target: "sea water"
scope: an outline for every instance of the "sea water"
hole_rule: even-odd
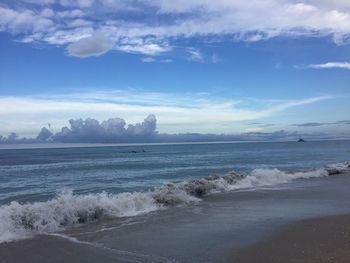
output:
[[[121,218],[138,216],[180,205],[191,205],[202,201],[205,196],[214,195],[218,193],[231,193],[238,190],[256,189],[263,187],[277,187],[301,179],[320,178],[349,171],[350,149],[350,141],[326,141],[301,143],[291,142],[255,143],[214,143],[192,144],[137,145],[98,147],[48,148],[24,149],[4,149],[0,151],[0,242],[14,241],[42,233],[52,233],[89,222],[93,222],[108,218]]]

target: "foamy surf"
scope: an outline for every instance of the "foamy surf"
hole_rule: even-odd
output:
[[[38,202],[21,204],[17,202],[12,202],[8,205],[4,205],[0,207],[0,243],[12,241],[31,237],[37,234],[52,233],[60,231],[75,225],[96,221],[102,218],[113,218],[130,217],[155,211],[171,206],[196,202],[202,200],[202,197],[210,194],[235,190],[277,185],[289,182],[298,179],[304,179],[321,177],[350,172],[350,162],[344,162],[327,166],[323,168],[293,172],[287,172],[276,169],[256,169],[247,174],[239,174],[235,172],[231,172],[223,176],[212,176],[205,178],[189,181],[174,183],[169,183],[148,192],[142,192],[111,194],[105,193],[81,195],[76,195],[71,191],[65,190],[59,193],[55,198],[45,202]]]

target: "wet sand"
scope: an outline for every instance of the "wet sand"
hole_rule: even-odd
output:
[[[287,263],[350,263],[350,215],[335,216],[312,219],[303,220],[290,225],[286,229],[267,241],[263,241],[239,250],[227,261],[234,263],[278,263],[282,262]]]
[[[350,215],[341,215],[302,220],[285,227],[281,232],[268,239],[238,250],[226,261],[230,263],[315,263],[346,263],[350,262]],[[161,258],[156,258],[141,254],[132,253],[100,246],[96,248],[90,244],[75,243],[57,236],[38,236],[34,239],[15,242],[0,245],[0,263],[7,263],[11,262],[16,263],[28,262],[43,263],[59,263],[63,262],[70,263],[81,262],[82,258],[86,263],[103,262],[101,263],[137,262],[170,262]]]
[[[84,254],[84,262],[106,262],[104,263],[119,262],[108,256],[106,257],[102,250],[96,249],[92,247],[70,242],[67,240],[55,237],[45,236],[38,236],[33,239],[7,243],[0,246],[0,256],[1,254],[0,263],[34,262],[41,263],[58,263],[65,262],[70,263],[82,261],[82,257]]]
[[[42,235],[32,239],[2,244],[0,247],[0,263],[65,263],[76,263],[80,262],[89,263],[95,263],[99,262],[104,263],[113,263],[140,262],[148,263],[166,262],[165,258],[151,256],[132,252],[114,249],[95,244],[80,242],[82,243],[72,242],[73,241],[58,236]]]

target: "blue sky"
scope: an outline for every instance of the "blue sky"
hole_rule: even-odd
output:
[[[57,131],[72,118],[95,118],[101,121],[113,117],[121,117],[132,123],[140,121],[151,112],[157,116],[159,131],[171,133],[188,132],[239,133],[255,131],[270,132],[281,130],[308,132],[322,132],[342,136],[349,134],[350,125],[339,121],[349,120],[350,106],[350,3],[345,0],[328,1],[318,0],[263,0],[255,2],[236,0],[153,1],[93,0],[27,0],[11,1],[1,0],[0,6],[0,134],[5,135],[12,131],[27,136],[36,135],[39,129],[49,123]]]

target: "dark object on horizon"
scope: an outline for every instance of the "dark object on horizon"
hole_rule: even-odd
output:
[[[124,153],[136,153],[147,152],[143,149],[141,150],[134,150],[123,152]]]
[[[305,142],[305,140],[301,138],[299,138],[298,142]]]

